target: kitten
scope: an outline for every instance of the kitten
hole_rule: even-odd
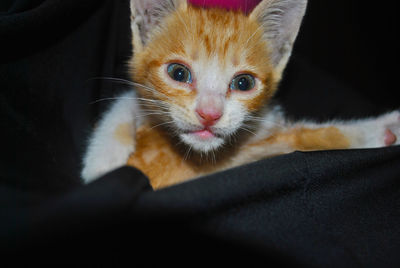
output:
[[[279,107],[270,103],[291,53],[307,4],[307,0],[262,0],[250,14],[218,8],[204,8],[192,5],[184,0],[131,0],[133,44],[134,55],[130,62],[132,79],[135,89],[122,95],[104,115],[91,137],[83,163],[82,177],[87,183],[113,169],[127,164],[137,167],[148,176],[153,187],[157,189],[203,175],[271,156],[301,150],[313,150],[380,147],[398,144],[396,136],[400,134],[400,113],[396,111],[374,118],[341,122],[337,121],[321,124],[310,122],[289,122]]]

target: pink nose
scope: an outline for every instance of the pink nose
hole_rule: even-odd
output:
[[[203,109],[200,108],[196,109],[196,111],[197,115],[198,114],[200,122],[205,126],[211,126],[217,123],[217,122],[222,116],[222,111],[221,111],[217,109]]]

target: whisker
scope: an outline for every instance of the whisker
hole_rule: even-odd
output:
[[[154,93],[154,94],[162,96],[170,100],[172,100],[170,97],[150,87],[137,82],[126,80],[127,79],[108,77],[95,77],[88,79],[86,82],[93,80],[106,80],[123,84],[128,85],[133,87],[134,86],[142,88],[147,90],[150,92]]]
[[[108,97],[106,98],[102,98],[94,101],[89,104],[95,104],[103,101],[122,100],[137,100],[143,102],[145,102],[141,104],[146,105],[153,105],[159,107],[163,107],[161,106],[168,107],[166,102],[160,100],[156,100],[143,98],[137,97],[139,98],[125,97]],[[147,102],[149,103],[146,103]]]
[[[184,161],[188,160],[190,153],[192,149],[192,146],[189,146],[189,147],[185,154],[183,159]]]
[[[160,92],[153,88],[136,82],[132,82],[134,86],[137,86],[147,90],[148,91],[164,97],[168,99],[172,99],[171,98],[163,93]]]
[[[174,121],[167,121],[169,122],[164,122],[156,125],[150,128],[150,130],[151,130],[157,127],[165,125],[174,123]]]
[[[145,117],[151,115],[169,115],[169,113],[163,112],[165,113],[159,112],[155,112],[151,113],[141,114],[134,117],[138,118]]]
[[[236,143],[237,143],[238,139],[237,134],[237,132],[233,132],[230,136],[229,134],[229,141],[230,145],[232,145]]]
[[[106,77],[95,77],[91,78],[85,81],[88,82],[94,80],[106,80],[110,81],[117,82],[124,84],[133,86],[133,82],[125,79],[120,78]]]
[[[216,160],[216,154],[214,150],[210,151],[212,152],[212,163],[215,165],[217,161]]]
[[[163,110],[159,108],[161,107],[156,107],[148,106],[150,107],[145,107],[143,110],[142,108],[143,112],[159,112],[168,113],[172,113],[168,110]]]
[[[107,97],[109,98],[105,98],[99,99],[95,101],[89,103],[90,105],[98,103],[104,101],[118,100],[121,99],[134,99],[136,98],[132,98],[118,97]]]
[[[254,135],[255,137],[257,134],[250,130],[245,127],[244,128],[243,126],[239,128],[250,133]]]
[[[157,104],[142,103],[142,109],[145,110],[157,109],[165,111],[169,111],[169,106],[160,104],[161,105]]]
[[[169,105],[169,103],[165,101],[153,99],[139,98],[138,100],[144,101],[146,103],[147,101],[147,104],[154,104],[165,105]]]
[[[140,100],[140,98],[124,97],[108,97],[106,98],[102,98],[92,102],[89,104],[93,104],[104,101],[125,99],[128,100]],[[147,100],[150,101],[152,100]]]
[[[281,123],[274,121],[270,120],[260,117],[250,116],[248,115],[244,118],[248,121],[252,121],[264,123],[269,123],[275,126],[284,127],[285,127],[285,125]]]

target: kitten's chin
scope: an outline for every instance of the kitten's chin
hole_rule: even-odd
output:
[[[201,153],[205,152],[204,153],[215,150],[222,146],[224,143],[224,139],[215,135],[209,131],[205,130],[201,131],[199,131],[187,133],[184,133],[180,134],[180,139],[186,144],[194,150]]]

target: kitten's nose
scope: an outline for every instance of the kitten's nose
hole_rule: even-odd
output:
[[[200,121],[204,126],[211,126],[217,123],[217,122],[222,116],[222,111],[213,107],[207,107],[203,109],[202,108],[198,108],[196,109],[196,113],[198,114]]]
[[[222,95],[218,94],[214,94],[206,92],[207,93],[200,94],[198,97],[195,111],[198,119],[201,124],[207,127],[210,126],[215,125],[218,121],[223,115],[224,107],[224,100]]]

